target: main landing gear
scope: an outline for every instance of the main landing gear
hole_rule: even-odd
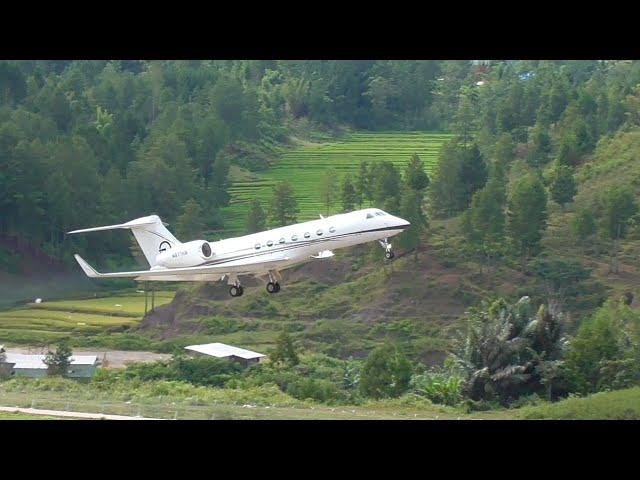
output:
[[[278,293],[280,290],[280,285],[275,277],[278,275],[277,272],[273,271],[268,271],[269,277],[269,281],[266,286],[266,288],[267,292],[271,294]]]
[[[243,295],[244,291],[242,286],[238,283],[234,285],[232,285],[229,289],[229,294],[233,297],[239,297]]]
[[[384,240],[380,240],[380,241],[381,246],[385,249],[385,253],[384,255],[387,260],[389,260],[393,259],[395,255],[393,251],[392,250],[392,245],[388,242],[386,238]]]

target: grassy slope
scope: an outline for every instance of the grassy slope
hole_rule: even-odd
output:
[[[571,398],[552,404],[547,403],[519,408],[467,413],[461,408],[438,406],[410,394],[391,400],[369,401],[361,405],[322,405],[307,401],[297,400],[281,392],[274,386],[265,386],[247,390],[239,390],[199,387],[173,382],[152,382],[140,385],[124,382],[113,389],[90,384],[78,384],[72,381],[51,378],[42,380],[16,379],[0,383],[0,405],[105,413],[173,419],[421,419],[484,419],[488,420],[511,419],[640,419],[640,387],[612,392],[604,392],[581,398]]]
[[[555,403],[521,408],[517,413],[517,418],[532,419],[587,419],[591,420],[604,419],[640,419],[640,386],[630,389],[608,392],[602,392],[582,398],[571,398]]]
[[[39,304],[31,303],[20,309],[0,312],[0,344],[37,343],[54,342],[62,338],[71,336],[76,338],[111,332],[121,332],[138,324],[144,314],[144,293],[128,293],[123,295],[100,298],[54,301]],[[155,305],[159,306],[170,302],[173,297],[174,292],[156,292]]]
[[[435,167],[440,147],[451,135],[422,132],[402,132],[372,133],[358,132],[348,134],[340,140],[320,143],[302,142],[297,146],[282,151],[269,170],[259,174],[242,174],[237,171],[233,171],[235,180],[230,189],[231,197],[231,205],[223,210],[226,226],[235,234],[242,234],[248,209],[248,202],[255,197],[260,200],[265,208],[270,200],[273,185],[283,181],[289,181],[293,187],[300,207],[299,221],[317,218],[318,213],[325,213],[325,208],[321,202],[318,187],[327,168],[334,168],[341,177],[346,174],[356,174],[361,160],[366,160],[371,162],[387,160],[402,168],[408,163],[412,154],[417,153],[425,163],[425,170],[430,174]]]
[[[55,420],[60,419],[57,417],[38,415],[34,415],[22,413],[0,412],[0,420]]]
[[[525,288],[529,279],[507,268],[478,271],[465,265],[454,265],[443,262],[439,243],[446,233],[440,233],[431,238],[415,262],[412,255],[398,257],[392,262],[385,261],[378,245],[366,246],[340,251],[331,260],[313,261],[283,273],[283,289],[278,295],[267,295],[263,284],[247,285],[244,297],[231,299],[224,285],[194,286],[178,294],[172,304],[157,309],[143,321],[142,328],[157,338],[174,338],[187,334],[190,341],[220,341],[263,352],[272,347],[279,332],[284,328],[288,329],[304,348],[343,358],[364,356],[372,348],[389,339],[399,342],[413,358],[429,363],[441,361],[459,317],[468,306],[487,294],[513,294],[515,287]]]
[[[612,138],[601,141],[590,160],[578,168],[576,178],[579,182],[578,191],[573,202],[562,209],[551,201],[550,210],[549,227],[543,240],[545,247],[554,254],[565,258],[579,261],[592,270],[592,276],[610,288],[610,295],[619,295],[628,290],[632,291],[636,298],[640,298],[640,265],[637,260],[640,256],[640,230],[630,231],[629,237],[621,242],[620,261],[620,274],[609,273],[610,258],[608,252],[611,247],[611,241],[599,238],[584,250],[579,247],[579,243],[570,230],[571,219],[581,209],[592,205],[597,196],[608,190],[628,185],[634,189],[640,203],[640,129],[621,133]]]

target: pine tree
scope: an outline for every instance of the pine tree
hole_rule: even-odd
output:
[[[279,184],[273,188],[273,194],[269,216],[276,226],[284,226],[296,223],[299,211],[297,201],[293,190],[290,184],[286,181]]]
[[[429,184],[429,178],[424,169],[424,163],[417,154],[413,154],[410,161],[405,170],[404,179],[408,187],[416,191],[421,191],[427,188]]]
[[[411,226],[399,235],[397,242],[400,247],[406,250],[414,250],[414,259],[417,260],[418,250],[420,243],[420,238],[421,234],[428,225],[427,221],[422,209],[422,194],[418,191],[405,187],[402,192],[399,210],[400,217],[411,223]]]
[[[485,186],[474,194],[469,209],[463,214],[462,221],[463,231],[471,247],[482,254],[485,259],[490,260],[503,241],[504,232],[506,195],[502,171],[496,166],[491,177]]]
[[[336,199],[338,187],[337,172],[331,168],[326,170],[320,185],[320,198],[325,207],[325,214],[328,215],[330,210]]]
[[[547,195],[541,179],[536,174],[529,174],[516,181],[508,197],[507,230],[513,244],[521,255],[523,269],[525,260],[531,255],[536,253],[539,248],[543,232],[546,228],[547,214]]]
[[[578,212],[571,220],[571,229],[582,246],[583,251],[586,244],[589,240],[597,231],[597,224],[592,210],[588,208],[584,208]]]
[[[611,264],[610,271],[614,273],[618,273],[618,265],[617,256],[619,240],[626,236],[629,219],[638,212],[638,206],[633,191],[628,187],[611,189],[604,193],[600,200],[601,218],[601,227],[606,237],[612,240],[612,245]]]
[[[459,182],[461,183],[464,192],[464,196],[460,199],[462,203],[462,207],[466,208],[469,204],[474,193],[485,185],[488,177],[488,172],[486,164],[477,144],[475,142],[470,148],[459,151],[462,157]]]
[[[350,176],[345,176],[342,183],[341,194],[342,212],[348,212],[354,210],[357,202],[357,196],[356,191],[349,177]]]
[[[250,209],[248,213],[246,225],[246,229],[248,233],[256,233],[265,230],[266,226],[266,216],[258,199],[254,198],[250,204]]]
[[[567,203],[572,201],[573,198],[577,192],[577,189],[572,169],[565,165],[557,164],[554,172],[552,181],[549,187],[552,199],[562,207]]]
[[[275,349],[270,356],[271,361],[275,364],[282,364],[290,366],[298,365],[299,361],[299,358],[292,340],[290,336],[286,331],[282,331],[277,340]]]
[[[355,185],[355,188],[358,206],[361,208],[364,201],[367,200],[371,201],[371,192],[369,178],[370,180],[369,173],[370,168],[367,161],[363,160],[360,163]]]
[[[189,199],[183,206],[183,213],[177,218],[176,225],[176,229],[180,238],[187,240],[196,239],[202,236],[204,228],[203,212],[198,202],[193,199]]]

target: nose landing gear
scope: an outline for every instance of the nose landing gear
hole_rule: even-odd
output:
[[[238,297],[243,296],[244,290],[237,276],[238,275],[230,275],[228,278],[228,285],[230,285],[229,292],[230,296],[234,297]],[[222,278],[225,279],[224,275]]]
[[[388,242],[386,238],[384,240],[380,240],[380,242],[381,246],[385,249],[385,253],[384,255],[387,260],[392,260],[395,256],[394,252],[392,250],[392,245]]]

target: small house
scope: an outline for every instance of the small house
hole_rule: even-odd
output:
[[[24,376],[32,378],[38,378],[47,376],[48,365],[44,362],[46,355],[34,355],[11,353],[5,353],[5,359],[3,363],[10,376]],[[70,364],[67,372],[66,377],[80,380],[85,379],[90,379],[94,374],[98,365],[98,357],[94,355],[72,355],[70,358]]]
[[[186,350],[193,352],[197,354],[210,356],[218,358],[226,358],[240,363],[247,367],[259,363],[266,355],[248,350],[220,343],[211,343],[209,344],[193,345],[185,347]]]

